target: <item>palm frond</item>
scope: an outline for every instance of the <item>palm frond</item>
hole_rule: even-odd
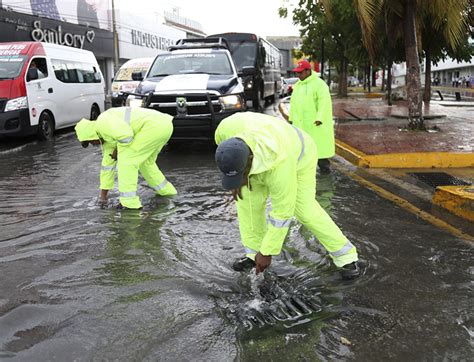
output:
[[[357,17],[358,17],[362,32],[364,45],[366,48],[371,58],[375,58],[376,48],[376,28],[377,20],[380,15],[383,1],[381,0],[353,0],[356,8]]]

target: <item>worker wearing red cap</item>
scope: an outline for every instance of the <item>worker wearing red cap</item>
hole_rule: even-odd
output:
[[[326,173],[330,172],[330,164],[329,159],[335,155],[334,123],[332,112],[332,102],[328,86],[323,80],[318,77],[316,73],[312,71],[310,62],[306,60],[301,60],[293,70],[298,74],[299,81],[295,84],[291,95],[289,121],[297,127],[307,132],[312,138],[317,145],[318,155],[318,165],[321,172]]]

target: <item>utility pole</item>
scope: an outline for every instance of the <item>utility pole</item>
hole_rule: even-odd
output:
[[[117,29],[116,24],[115,9],[114,0],[112,0],[112,22],[114,42],[114,77],[117,70],[118,72],[119,66],[119,45]]]

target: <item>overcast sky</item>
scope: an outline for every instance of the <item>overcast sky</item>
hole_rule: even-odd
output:
[[[163,10],[171,11],[173,7],[179,8],[179,15],[201,23],[203,27],[203,31],[208,34],[223,32],[246,32],[255,33],[262,36],[299,36],[298,28],[292,24],[291,19],[283,19],[278,16],[278,8],[283,4],[283,0],[120,0],[116,1],[116,6],[123,10],[134,9],[134,11],[140,8],[147,12],[155,11],[163,13]],[[291,3],[296,3],[296,0],[291,0]]]

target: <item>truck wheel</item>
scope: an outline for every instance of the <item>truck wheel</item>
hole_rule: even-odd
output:
[[[43,112],[40,117],[38,125],[38,138],[41,140],[46,140],[48,141],[53,139],[54,135],[54,123],[52,118],[50,114],[46,112]]]
[[[90,120],[96,120],[100,114],[100,111],[97,105],[94,105],[91,107]]]

